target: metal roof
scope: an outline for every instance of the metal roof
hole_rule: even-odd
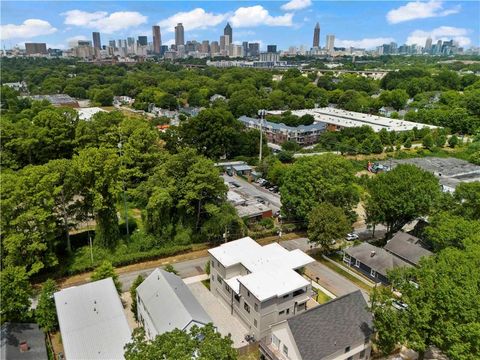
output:
[[[286,132],[295,132],[300,133],[314,131],[322,131],[326,129],[325,124],[320,123],[316,123],[309,125],[301,125],[297,127],[288,126],[283,123],[276,123],[265,120],[263,120],[263,128],[266,128],[278,130]],[[247,125],[254,125],[258,128],[260,125],[260,119],[253,118],[245,116],[242,116],[237,119]]]
[[[212,322],[209,316],[193,295],[190,290],[180,277],[176,275],[157,268],[137,287],[137,293],[150,317],[159,335],[177,328],[183,330],[187,328],[193,323],[200,325],[205,325]]]
[[[342,351],[347,347],[359,342],[362,342],[373,333],[373,326],[372,315],[367,309],[367,304],[360,290],[353,292],[306,311],[287,320],[289,326],[297,347],[303,360],[317,360],[327,358],[338,351]]]
[[[78,286],[64,289],[54,294],[55,301],[65,355],[68,360],[83,359],[124,359],[124,345],[129,342],[131,334],[123,308],[112,278],[108,278]]]

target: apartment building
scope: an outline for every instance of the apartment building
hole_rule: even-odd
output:
[[[250,334],[258,340],[269,335],[271,325],[301,313],[307,310],[307,302],[312,295],[311,284],[300,274],[300,270],[309,263],[314,262],[312,258],[300,250],[288,251],[277,243],[262,246],[248,236],[222,245],[208,251],[210,256],[210,289],[213,294],[224,301],[229,307],[232,315],[241,319],[250,330]]]

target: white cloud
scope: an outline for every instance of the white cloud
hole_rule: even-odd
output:
[[[380,37],[376,38],[366,38],[358,40],[349,40],[335,39],[335,47],[342,47],[349,48],[349,47],[369,49],[374,48],[383,44],[392,42],[395,40],[390,37]]]
[[[68,48],[71,48],[77,46],[77,42],[80,40],[88,40],[86,36],[82,35],[78,35],[76,36],[70,37],[66,39],[67,45],[68,43]]]
[[[241,7],[236,10],[229,20],[234,28],[247,27],[253,27],[261,25],[274,26],[292,26],[293,13],[285,13],[284,15],[276,16],[271,16],[268,11],[260,5],[248,7]]]
[[[111,33],[131,27],[138,26],[147,22],[147,17],[137,12],[132,11],[116,12],[109,14],[107,12],[99,11],[91,13],[79,10],[71,10],[61,14],[66,17],[64,23],[68,25],[80,26],[94,29],[104,33]]]
[[[21,38],[25,39],[36,37],[41,35],[45,35],[52,34],[58,30],[48,22],[43,20],[37,19],[26,19],[23,23],[19,25],[12,24],[0,25],[0,38],[3,40],[13,39],[17,39]]]
[[[431,37],[434,43],[440,40],[444,41],[453,39],[455,41],[459,43],[459,45],[463,47],[471,45],[471,39],[467,36],[469,32],[466,28],[459,28],[447,26],[441,26],[430,31],[418,30],[413,31],[408,37],[405,43],[409,45],[414,44],[424,46],[427,38]]]
[[[299,10],[306,8],[310,6],[311,6],[312,2],[311,0],[292,0],[287,3],[281,6],[281,9],[286,11]]]
[[[163,20],[157,24],[164,28],[169,32],[173,32],[175,27],[178,23],[182,23],[185,30],[204,29],[216,26],[223,22],[227,19],[228,14],[221,14],[207,13],[203,8],[197,8],[187,12],[180,12],[173,15],[168,18]]]
[[[447,9],[443,9],[443,1],[435,0],[431,0],[427,2],[416,1],[407,3],[406,5],[400,7],[389,11],[386,16],[388,23],[394,24],[417,19],[421,19],[435,17],[441,17],[457,13],[460,11],[460,5]]]

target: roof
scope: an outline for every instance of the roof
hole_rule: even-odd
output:
[[[91,119],[93,115],[99,112],[107,112],[103,109],[98,107],[90,107],[88,108],[78,108],[77,110],[79,115],[79,119],[82,120],[89,120]]]
[[[407,233],[400,231],[395,234],[392,239],[390,239],[384,247],[384,249],[391,253],[412,264],[413,265],[418,265],[420,258],[433,255],[433,253],[423,247],[419,239]]]
[[[242,164],[243,165],[233,165],[232,168],[236,171],[251,171],[252,169],[252,167],[251,166]]]
[[[367,304],[360,290],[345,295],[313,308],[293,317],[289,318],[287,322],[294,338],[295,342],[303,360],[317,360],[322,359],[357,342],[362,342],[373,333],[373,325],[372,316],[367,308]]]
[[[46,360],[48,359],[45,341],[45,335],[36,323],[6,323],[1,326],[1,343],[0,358],[4,360]],[[23,352],[20,351],[19,346],[21,341],[26,341],[30,350]]]
[[[190,290],[180,277],[176,275],[157,268],[137,287],[137,293],[150,317],[158,333],[162,334],[177,328],[183,331],[191,322],[196,322],[202,324],[207,324],[213,322],[209,316],[193,295]]]
[[[246,237],[227,243],[207,251],[226,268],[238,264],[242,264],[250,273],[247,275],[237,277],[235,281],[239,282],[249,290],[258,300],[263,301],[276,296],[280,296],[308,285],[310,283],[294,270],[302,267],[310,263],[316,261],[302,251],[298,249],[291,251],[287,250],[277,243],[270,244],[263,247],[250,237]],[[235,287],[230,285],[231,279],[227,279],[230,286],[234,289],[238,287],[234,281]]]
[[[124,345],[130,341],[130,329],[120,299],[111,277],[79,286],[64,289],[54,294],[55,302],[66,359],[124,359]]]
[[[320,123],[316,123],[309,125],[300,125],[297,127],[288,126],[283,123],[279,123],[271,122],[263,119],[263,123],[262,127],[267,129],[278,130],[288,132],[301,132],[322,131],[326,129],[325,124]],[[241,117],[237,119],[247,125],[258,127],[260,126],[260,119],[253,118],[245,116],[241,116]]]
[[[306,114],[313,115],[317,123],[330,124],[342,127],[359,127],[365,125],[370,126],[375,132],[379,132],[381,129],[385,129],[389,131],[401,131],[412,130],[415,126],[419,129],[426,128],[437,128],[436,126],[385,117],[333,108],[329,107],[325,107],[321,108],[296,110],[291,111],[292,114],[300,117]],[[268,111],[268,113],[277,115],[283,113],[283,111],[280,110],[276,111]]]
[[[249,201],[249,202],[244,201],[243,203],[241,202],[234,203],[234,205],[239,217],[244,218],[255,218],[260,216],[264,216],[271,217],[272,213],[271,208],[261,203]]]
[[[410,264],[395,256],[383,249],[372,245],[368,243],[364,242],[362,244],[345,249],[345,253],[358,260],[369,267],[382,275],[387,276],[387,271],[399,267],[411,267]],[[371,255],[374,251],[374,256]]]

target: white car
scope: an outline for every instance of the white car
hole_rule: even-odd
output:
[[[351,241],[358,240],[359,238],[359,236],[357,234],[353,233],[349,233],[348,235],[347,233],[346,239],[347,241]]]

